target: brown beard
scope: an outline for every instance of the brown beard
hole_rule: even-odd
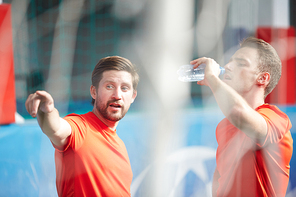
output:
[[[123,105],[121,107],[121,114],[119,115],[113,115],[113,114],[108,112],[108,110],[107,110],[110,105],[110,103],[118,103],[118,100],[109,100],[105,106],[99,99],[98,102],[96,106],[97,111],[104,117],[102,118],[104,118],[110,121],[116,121],[116,122],[120,120],[125,116],[126,112]]]

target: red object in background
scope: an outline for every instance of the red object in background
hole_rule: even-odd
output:
[[[14,123],[15,121],[16,104],[15,91],[14,69],[13,60],[13,49],[12,36],[11,13],[11,8],[10,4],[1,4],[0,7],[0,124],[7,124]]]
[[[268,95],[265,101],[268,103],[279,104],[285,104],[283,105],[291,104],[295,104],[296,99],[295,98],[295,56],[295,31],[294,27],[284,28],[259,27],[256,33],[256,37],[264,40],[272,45],[276,50],[282,62],[282,73],[281,78],[278,84],[274,90]]]

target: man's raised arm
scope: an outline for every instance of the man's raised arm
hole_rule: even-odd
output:
[[[29,95],[26,101],[25,105],[28,112],[33,118],[37,117],[38,122],[41,129],[55,145],[59,147],[63,147],[67,142],[68,138],[71,133],[71,128],[68,122],[61,118],[58,111],[54,106],[54,101],[51,95],[44,91],[37,91],[34,93]]]

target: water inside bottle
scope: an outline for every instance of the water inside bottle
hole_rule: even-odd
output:
[[[178,79],[183,82],[193,82],[200,81],[204,79],[204,69],[206,66],[206,64],[202,64],[197,67],[198,68],[193,69],[194,65],[190,65],[191,64],[187,65],[182,65],[178,71],[177,72],[179,76],[179,78]],[[220,75],[224,74],[225,70],[223,67],[220,67]]]
[[[204,76],[204,69],[206,65],[205,64],[201,64],[200,66],[194,69],[193,70],[194,65],[185,65],[181,66],[177,73],[178,73],[179,77],[178,79],[181,81],[186,82],[190,82],[203,80]]]

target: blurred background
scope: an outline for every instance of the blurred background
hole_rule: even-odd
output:
[[[205,56],[213,58],[223,67],[239,46],[239,42],[244,38],[250,36],[261,38],[270,43],[276,48],[283,64],[282,77],[278,86],[267,98],[266,102],[275,104],[290,117],[293,126],[291,130],[292,135],[296,140],[295,71],[295,44],[296,2],[292,0],[70,0],[2,0],[0,6],[0,196],[57,196],[55,182],[54,149],[46,136],[41,131],[36,120],[31,118],[25,108],[25,102],[29,94],[39,90],[46,90],[54,97],[56,107],[62,116],[72,113],[85,113],[92,110],[91,99],[89,92],[92,71],[99,59],[106,56],[117,55],[125,57],[137,66],[140,77],[137,97],[125,118],[121,120],[117,128],[117,133],[125,143],[128,151],[134,176],[131,188],[132,197],[154,197],[211,196],[211,187],[212,175],[215,168],[215,156],[217,145],[214,131],[217,125],[224,117],[217,106],[209,88],[199,86],[195,83],[185,83],[178,80],[177,71],[181,65],[187,64],[193,59]],[[290,180],[287,196],[296,196],[296,160],[293,155],[291,163]]]

